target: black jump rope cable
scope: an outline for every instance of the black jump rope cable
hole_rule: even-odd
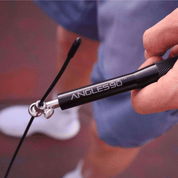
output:
[[[64,72],[71,59],[72,59],[75,54],[81,43],[81,39],[79,36],[74,42],[71,47],[69,51],[66,59],[61,69],[56,77],[46,92],[42,98],[39,103],[39,106],[42,106],[44,101],[45,101],[45,100],[56,84]],[[33,121],[35,117],[32,116],[29,122],[21,139],[20,140],[20,141],[15,151],[11,161],[9,165],[5,175],[4,178],[7,178],[8,176],[14,161],[23,142]]]

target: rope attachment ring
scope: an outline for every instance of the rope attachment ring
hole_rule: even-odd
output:
[[[38,117],[42,115],[43,113],[44,115],[44,117],[48,119],[49,118],[53,115],[54,111],[53,108],[47,107],[46,103],[44,101],[42,106],[39,106],[40,100],[36,101],[35,103],[31,104],[28,110],[30,115],[34,117]]]

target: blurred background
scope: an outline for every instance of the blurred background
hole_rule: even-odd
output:
[[[36,6],[34,2],[26,1],[0,1],[0,110],[11,105],[26,104],[30,104],[40,99],[55,77],[56,56],[57,52],[56,37],[56,32],[57,24],[47,16]],[[33,135],[25,139],[25,141],[15,161],[11,171],[8,177],[29,178],[61,178],[67,172],[75,168],[76,164],[83,156],[89,145],[88,127],[92,116],[92,108],[90,103],[80,108],[79,115],[82,127],[79,134],[73,139],[66,141],[59,141],[40,134]],[[165,134],[149,144],[143,147],[134,161],[122,174],[117,177],[122,178],[177,178],[178,176],[178,126],[175,126]],[[0,132],[0,177],[4,176],[9,163],[20,139],[7,136]]]

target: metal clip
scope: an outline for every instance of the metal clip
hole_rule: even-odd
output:
[[[59,107],[58,99],[54,100],[46,103],[44,102],[42,106],[39,106],[39,104],[40,100],[39,100],[35,103],[31,104],[28,110],[30,115],[34,117],[38,117],[42,115],[43,113],[44,115],[44,117],[48,119],[49,118],[53,115],[54,111],[55,108]]]

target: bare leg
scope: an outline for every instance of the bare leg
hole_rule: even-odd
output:
[[[120,173],[129,166],[136,156],[140,149],[141,148],[132,148],[128,149],[119,147],[113,147],[108,145],[104,142],[98,138],[95,122],[92,120],[90,128],[90,147],[84,159],[84,163],[82,171],[82,174],[84,178],[111,178],[119,174]]]
[[[81,37],[82,39],[82,43],[79,48],[77,52],[64,73],[58,84],[58,89],[61,93],[62,92],[77,88],[90,84],[90,77],[92,69],[93,66],[97,59],[97,53],[99,42],[92,40],[88,39],[85,37]],[[57,62],[57,67],[58,71],[59,69],[62,65],[63,64],[67,54],[73,42],[79,35],[70,32],[59,26],[57,30],[58,49]]]
[[[113,147],[108,145],[98,138],[96,127],[94,122],[92,120],[90,130],[90,147],[84,159],[84,163],[82,173],[84,178],[110,178],[118,174],[128,167],[135,157],[140,149],[140,148],[125,149],[120,147]],[[58,86],[59,91],[62,92],[77,88],[83,86],[90,84],[90,76],[93,66],[96,61],[97,57],[97,51],[99,43],[95,41],[82,37],[82,43],[78,51],[75,56],[71,61],[63,76],[60,80]],[[75,34],[70,32],[59,26],[57,31],[58,41],[58,47],[57,66],[58,70],[62,65],[69,49],[74,40],[79,36]]]

